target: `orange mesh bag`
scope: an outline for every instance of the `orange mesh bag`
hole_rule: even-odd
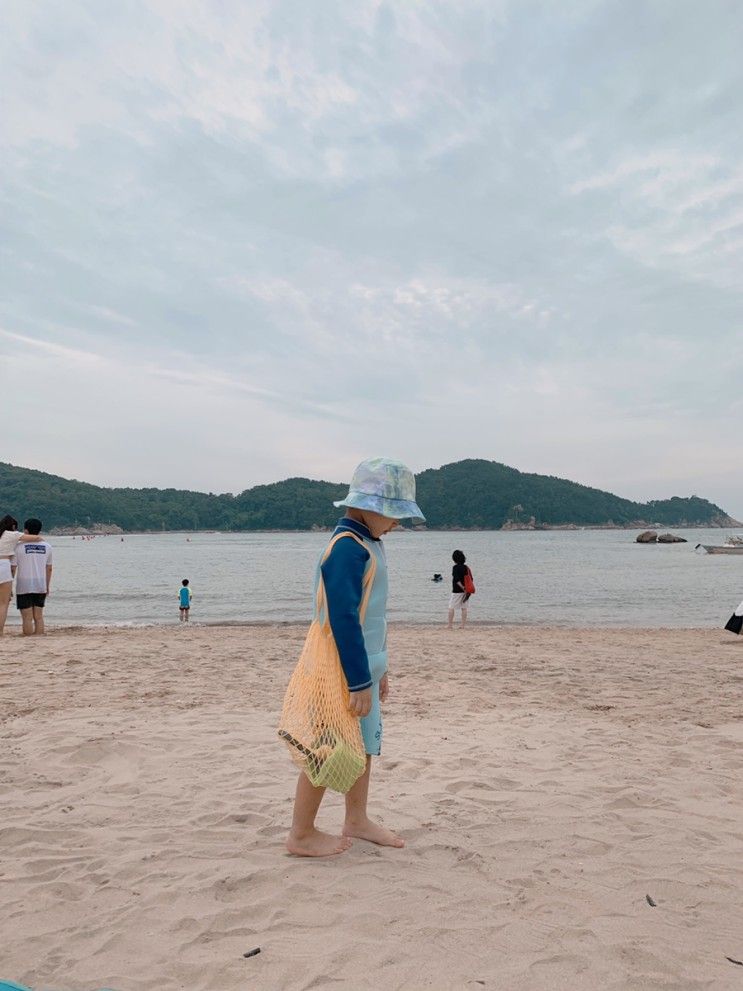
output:
[[[349,691],[329,622],[325,586],[320,573],[316,602],[316,610],[299,659],[286,691],[278,733],[287,746],[293,761],[316,787],[325,787],[346,794],[364,772],[366,765],[366,754],[358,718],[349,711]],[[363,624],[376,569],[376,559],[373,553],[363,580],[363,593],[358,617]],[[336,535],[331,541],[323,557],[324,562],[338,539],[351,538],[363,545],[361,540],[349,532]]]

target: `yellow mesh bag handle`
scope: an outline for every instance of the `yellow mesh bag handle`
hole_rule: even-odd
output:
[[[293,761],[316,787],[326,787],[342,793],[347,792],[364,772],[366,765],[366,754],[358,719],[349,710],[349,691],[329,622],[324,583],[320,572],[316,601],[316,613],[311,624],[300,656],[286,691],[278,734],[286,745]],[[376,570],[376,554],[370,551],[371,558],[363,579],[363,595],[359,610],[360,621],[364,619]],[[349,536],[363,546],[363,540],[346,530],[332,538],[322,559],[324,561],[338,540]]]

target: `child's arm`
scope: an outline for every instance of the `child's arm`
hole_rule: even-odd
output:
[[[369,552],[350,537],[337,541],[321,568],[328,605],[328,619],[338,650],[341,664],[352,696],[371,688],[372,682],[359,614],[363,591],[363,578],[366,565],[369,559]]]

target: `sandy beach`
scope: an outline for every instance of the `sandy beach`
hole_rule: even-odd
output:
[[[451,633],[439,627],[391,626],[392,694],[386,712],[384,753],[375,764],[370,811],[406,837],[405,850],[381,849],[360,840],[343,856],[314,862],[291,857],[282,848],[292,805],[294,771],[275,735],[278,707],[306,630],[301,626],[193,627],[62,631],[31,641],[10,633],[0,642],[1,764],[0,881],[0,978],[21,981],[37,991],[146,991],[243,991],[247,989],[587,989],[729,989],[743,986],[743,950],[743,643],[721,632],[476,626]],[[319,817],[324,829],[340,827],[342,799],[329,795]]]

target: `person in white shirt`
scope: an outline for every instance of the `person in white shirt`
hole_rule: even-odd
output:
[[[40,538],[37,542],[19,543],[15,553],[16,579],[16,603],[22,619],[22,631],[24,636],[44,634],[43,610],[46,598],[49,593],[52,573],[52,548],[46,541]],[[24,533],[34,535],[40,535],[42,527],[41,520],[31,518],[24,522]]]
[[[0,518],[0,636],[3,635],[7,613],[12,593],[12,581],[14,570],[14,555],[19,542],[38,542],[40,538],[36,536],[25,535],[17,531],[18,521],[7,513],[4,517]]]

